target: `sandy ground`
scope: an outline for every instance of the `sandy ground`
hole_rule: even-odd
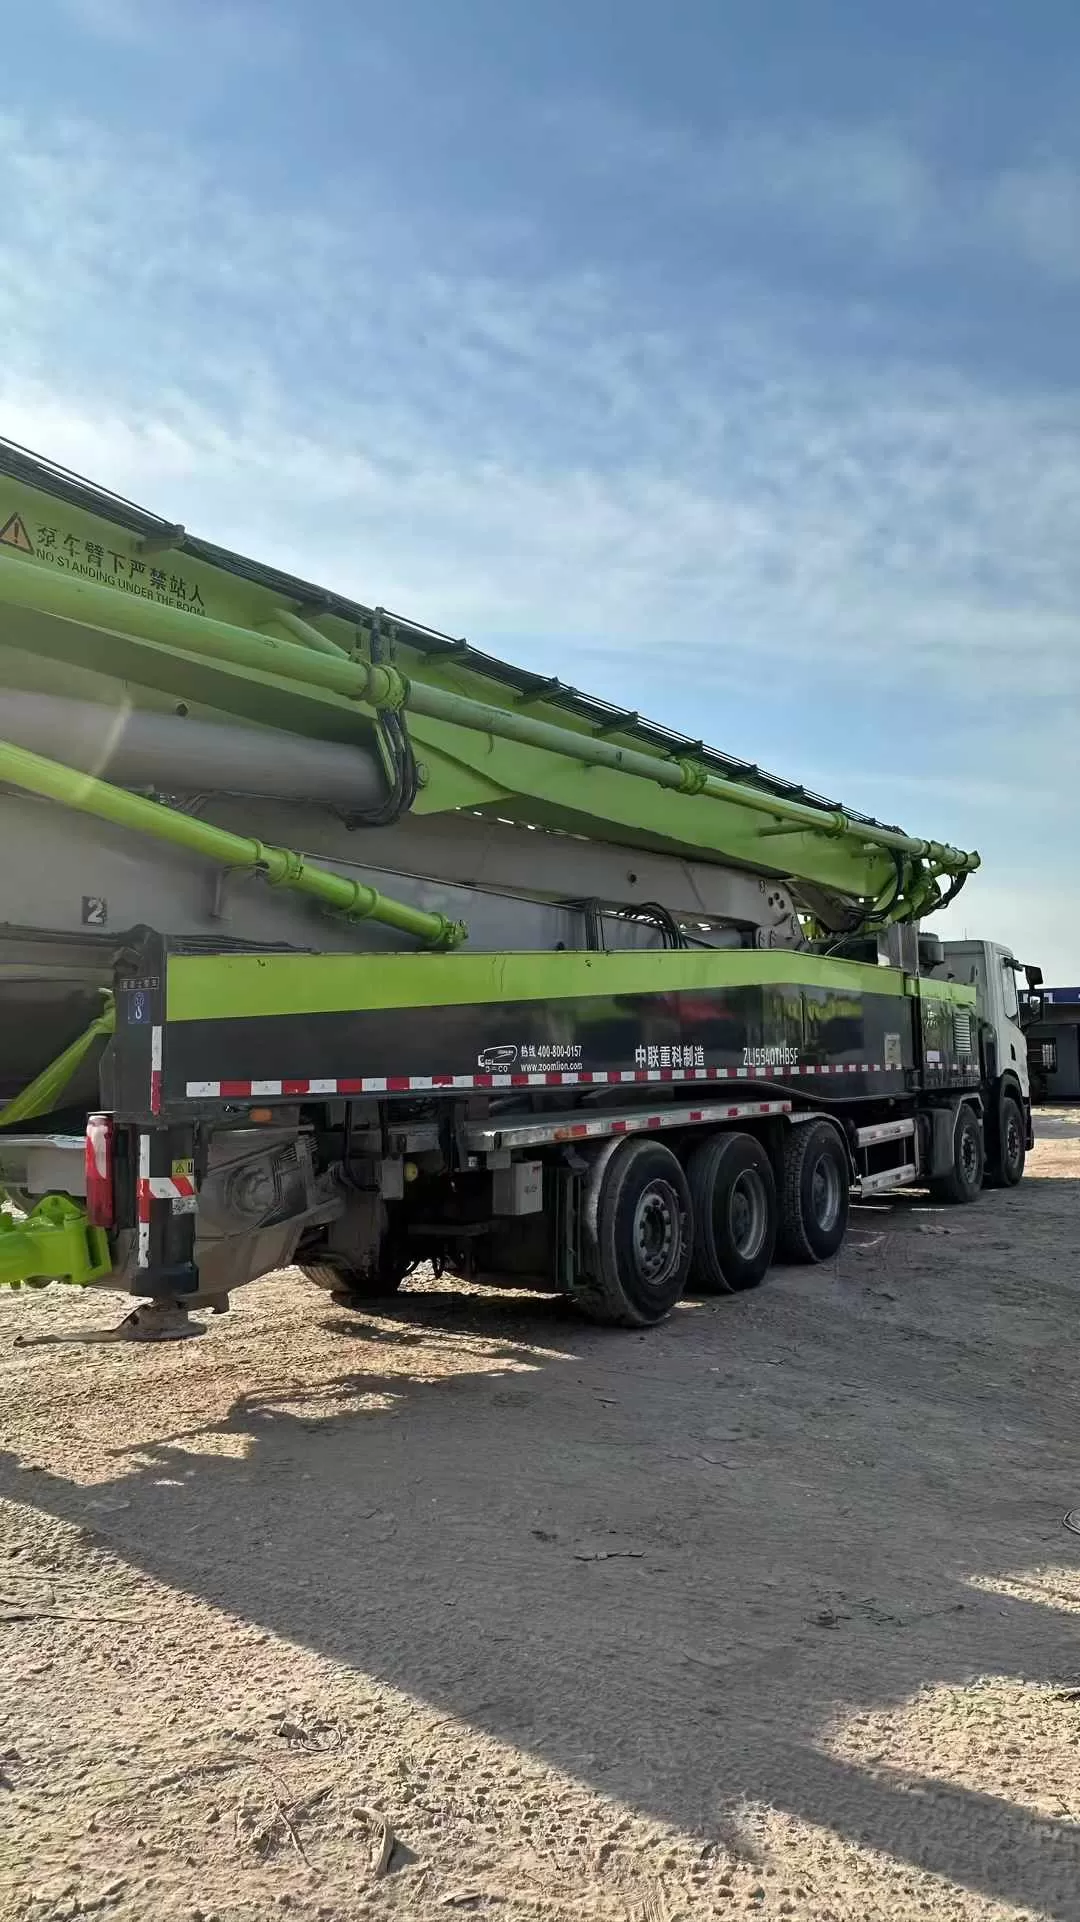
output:
[[[870,1922],[870,1918],[1080,1918],[1080,1540],[1061,1521],[1080,1501],[1077,1376],[1080,1126],[1048,1117],[1029,1181],[968,1211],[939,1212],[919,1197],[867,1209],[833,1269],[779,1271],[757,1296],[690,1306],[649,1336],[591,1331],[554,1301],[453,1288],[416,1289],[379,1318],[348,1320],[292,1275],[247,1290],[204,1340],[168,1347],[14,1346],[12,1338],[103,1322],[111,1304],[62,1289],[0,1301],[0,1676],[0,1913],[19,1922],[393,1918],[485,1914],[511,1922],[661,1922],[750,1915]]]

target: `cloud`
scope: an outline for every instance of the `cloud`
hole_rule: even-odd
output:
[[[203,56],[224,60],[240,55],[248,65],[261,65],[284,58],[297,45],[297,34],[271,7],[218,0],[46,0],[67,22],[93,40],[130,53],[161,52],[164,46],[196,38]]]
[[[164,18],[171,18],[171,6],[154,5],[154,0],[59,0],[59,10],[71,24],[94,37],[111,44],[129,47],[151,46]]]
[[[1022,963],[1041,967],[1048,986],[1073,985],[1080,977],[1080,899],[1070,887],[1053,885],[1053,874],[1031,867],[1010,869],[1002,864],[972,877],[953,906],[932,921],[931,928],[945,939],[990,938],[1009,948]]]
[[[802,758],[782,771],[814,781],[821,731],[858,712],[835,789],[892,820],[910,804],[916,829],[954,840],[975,812],[1009,845],[1007,814],[970,783],[1022,781],[1043,753],[1051,720],[1079,703],[1080,403],[1051,389],[1012,394],[946,367],[817,359],[768,298],[732,281],[725,304],[649,304],[615,274],[489,265],[470,227],[406,220],[377,171],[343,182],[347,219],[332,200],[279,212],[223,187],[214,169],[148,140],[133,146],[75,121],[32,127],[0,119],[0,161],[10,190],[0,244],[0,423],[6,433],[216,540],[366,600],[380,602],[646,711],[768,765],[783,734]],[[915,187],[883,162],[865,190],[901,218]],[[953,789],[910,786],[943,759]],[[795,192],[795,177],[774,170],[773,194]],[[851,785],[871,760],[879,782]],[[837,156],[824,171],[842,186]]]
[[[979,270],[1011,275],[1019,269],[1056,283],[1080,279],[1080,167],[1069,153],[1034,156],[1024,163],[965,171],[950,165],[907,126],[885,122],[798,120],[783,123],[733,120],[716,132],[651,120],[602,100],[564,100],[541,111],[567,162],[585,179],[605,181],[635,201],[675,219],[691,214],[715,227],[760,237],[782,231],[829,249],[844,248],[863,269],[868,262],[903,270]]]
[[[19,431],[134,493],[167,494],[167,509],[228,539],[252,538],[358,589],[411,601],[426,618],[534,637],[556,626],[576,641],[623,651],[659,634],[705,677],[722,681],[721,660],[792,663],[813,653],[827,679],[851,668],[886,686],[920,672],[954,694],[975,674],[980,686],[1061,695],[1078,686],[1074,642],[1080,571],[1073,534],[1080,508],[1080,407],[1051,394],[1010,398],[955,375],[906,367],[822,369],[787,339],[776,316],[742,312],[634,326],[617,286],[598,275],[508,279],[431,263],[422,232],[408,251],[370,183],[356,194],[351,232],[327,215],[268,215],[152,147],[134,155],[77,126],[59,126],[46,141],[9,121],[0,125],[0,151],[17,213],[0,238],[1,400]]]
[[[939,187],[932,168],[900,131],[886,125],[832,124],[811,120],[784,124],[732,121],[722,132],[703,134],[690,127],[646,121],[611,102],[563,101],[544,110],[552,132],[568,145],[575,162],[587,175],[632,184],[661,202],[716,215],[747,215],[759,224],[779,218],[890,252],[913,247],[939,217]]]
[[[988,196],[989,220],[1022,262],[1052,280],[1070,284],[1080,279],[1080,169],[1058,162],[1002,172],[994,181]]]

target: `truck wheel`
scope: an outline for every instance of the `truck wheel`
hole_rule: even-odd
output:
[[[845,1145],[836,1129],[828,1122],[792,1125],[784,1143],[779,1242],[780,1257],[787,1262],[809,1264],[827,1260],[839,1249],[847,1229],[850,1201],[850,1169]]]
[[[632,1327],[652,1326],[667,1317],[684,1292],[692,1251],[692,1207],[687,1179],[675,1155],[663,1144],[645,1139],[616,1142],[595,1160],[587,1181],[583,1225],[584,1258],[587,1270],[572,1287],[572,1297],[590,1318],[603,1323]]]
[[[301,1271],[307,1279],[328,1292],[336,1306],[361,1311],[373,1302],[390,1297],[397,1293],[412,1264],[405,1254],[404,1245],[395,1238],[386,1235],[381,1243],[376,1264],[371,1268],[359,1269],[340,1259],[303,1264]]]
[[[687,1166],[694,1225],[690,1288],[703,1294],[740,1291],[759,1286],[773,1259],[777,1234],[776,1187],[771,1165],[763,1146],[750,1134],[734,1132],[713,1134],[694,1149]]]
[[[349,1309],[362,1310],[374,1302],[392,1296],[399,1289],[403,1275],[395,1276],[374,1275],[347,1268],[334,1263],[305,1263],[300,1270],[306,1278],[328,1293],[336,1306]]]
[[[950,1171],[931,1182],[931,1194],[935,1199],[952,1204],[967,1204],[976,1200],[983,1186],[985,1153],[982,1126],[971,1105],[965,1103],[958,1111],[953,1137],[953,1165]]]
[[[1005,1096],[1001,1103],[999,1118],[998,1153],[994,1174],[994,1186],[1010,1187],[1017,1185],[1023,1177],[1026,1161],[1026,1133],[1023,1114],[1019,1103],[1013,1096]]]

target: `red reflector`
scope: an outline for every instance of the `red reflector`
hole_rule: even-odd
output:
[[[113,1144],[114,1128],[112,1116],[99,1114],[88,1117],[85,1135],[85,1163],[87,1218],[91,1226],[108,1229],[114,1226],[115,1211],[113,1181]]]

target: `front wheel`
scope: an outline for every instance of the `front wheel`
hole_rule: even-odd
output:
[[[1019,1101],[1011,1095],[1005,1095],[1001,1102],[998,1127],[998,1150],[994,1172],[994,1185],[1008,1187],[1016,1186],[1022,1179],[1026,1163],[1026,1131],[1024,1117]]]
[[[931,1182],[931,1194],[935,1199],[954,1205],[968,1204],[976,1200],[983,1186],[985,1159],[983,1131],[979,1118],[970,1105],[965,1104],[958,1110],[953,1136],[953,1161],[951,1169]]]
[[[638,1139],[614,1143],[596,1158],[586,1184],[583,1232],[584,1272],[578,1276],[571,1291],[573,1299],[594,1321],[641,1328],[657,1324],[669,1314],[684,1293],[692,1251],[692,1205],[685,1173],[672,1151],[659,1142]]]
[[[784,1145],[781,1199],[780,1258],[792,1263],[817,1263],[827,1260],[838,1251],[846,1233],[850,1204],[850,1167],[845,1142],[830,1122],[793,1123]]]

